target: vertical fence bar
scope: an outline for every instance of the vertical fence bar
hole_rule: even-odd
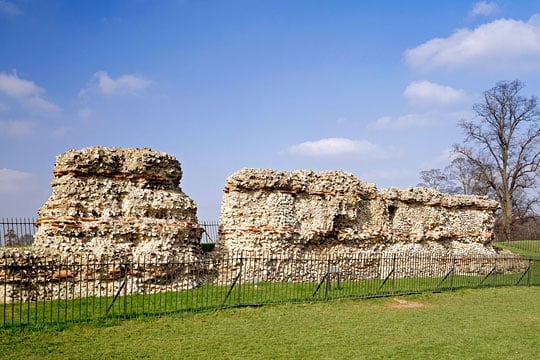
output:
[[[139,280],[141,275],[140,270],[139,262],[140,262],[139,254],[136,258],[134,257],[132,258],[132,262],[130,270],[132,279],[131,284],[131,295],[130,312],[134,318],[140,317],[139,316],[138,308],[139,304]]]
[[[2,325],[3,323],[3,328],[6,328],[6,314],[7,294],[7,286],[8,276],[7,271],[5,265],[5,263],[0,263],[0,266],[4,275],[3,288],[3,299],[2,306],[3,318]]]
[[[60,307],[62,299],[61,296],[61,278],[58,277],[57,282],[58,286],[57,297],[57,305],[58,303],[56,315],[57,317],[57,322],[58,322],[60,318],[61,306]],[[60,274],[63,268],[62,265],[63,264],[62,257],[60,257],[58,267],[57,274]]]
[[[242,276],[243,266],[244,262],[244,258],[243,254],[241,254],[240,261],[240,267],[238,276],[237,287],[237,305],[240,306],[241,304],[241,299],[242,281],[243,281]]]
[[[174,306],[175,312],[180,313],[182,312],[181,301],[181,296],[183,292],[184,286],[182,285],[181,276],[183,269],[182,264],[180,258],[175,258],[175,267],[173,284],[174,294]]]
[[[137,270],[141,271],[143,279],[146,279],[147,277],[147,272],[146,257],[147,256],[143,255],[142,269],[140,263],[139,264],[139,269]],[[145,311],[146,289],[147,288],[146,284],[143,284],[143,289],[141,303],[141,307],[144,315]],[[140,259],[139,257],[138,260]]]
[[[30,318],[31,310],[32,296],[31,294],[32,280],[34,277],[33,273],[34,274],[36,273],[35,269],[35,265],[32,265],[32,267],[27,274],[27,278],[25,279],[28,283],[28,292],[26,302],[27,300],[27,324],[31,324],[31,316]]]
[[[32,244],[34,235],[36,230],[35,225],[35,219],[31,218],[0,218],[0,247],[13,246],[23,246]]]
[[[498,258],[494,257],[494,261],[493,270],[494,268],[493,275],[493,287],[496,287],[497,285],[497,259]]]
[[[69,291],[69,279],[70,275],[69,272],[70,268],[69,261],[69,257],[66,257],[65,261],[66,265],[66,269],[65,272],[60,274],[61,278],[61,282],[63,276],[64,284],[64,295],[65,293],[64,300],[64,321],[66,321],[67,323],[68,317],[68,311],[69,305],[68,301]]]
[[[531,287],[531,281],[530,283],[531,277],[531,273],[533,270],[533,260],[531,259],[529,259],[529,264],[527,278],[527,286]]]
[[[19,321],[19,325],[22,325],[22,315],[23,299],[23,295],[22,291],[23,287],[23,269],[19,265],[18,269],[18,273],[19,291],[19,296],[18,307],[19,317],[18,315]]]
[[[397,255],[395,254],[393,255],[392,266],[392,295],[396,294],[395,293],[395,282],[396,276],[395,272],[396,268],[396,259]]]
[[[44,295],[41,302],[41,318],[44,323],[48,322],[47,321],[47,299],[51,300],[50,299],[50,295],[51,289],[50,290],[51,275],[49,263],[50,259],[46,258],[41,266],[43,273],[43,291]],[[39,298],[38,301],[39,303]]]

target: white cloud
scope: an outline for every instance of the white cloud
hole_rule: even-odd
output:
[[[377,183],[386,183],[392,186],[398,186],[398,184],[411,179],[416,179],[418,172],[414,170],[406,169],[393,169],[391,170],[371,170],[360,174],[360,178],[365,181]]]
[[[50,112],[55,112],[61,110],[57,105],[45,100],[42,96],[45,92],[41,87],[37,86],[34,82],[19,78],[17,73],[9,74],[0,71],[0,91],[9,97],[19,100],[24,104],[34,109]]]
[[[89,86],[81,91],[78,95],[83,96],[92,91],[96,90],[105,95],[116,95],[135,94],[149,88],[152,82],[140,76],[131,74],[123,75],[115,79],[111,78],[106,71],[98,71],[93,76]]]
[[[16,5],[11,2],[4,0],[0,0],[0,13],[5,14],[10,16],[14,16],[22,14],[22,12]]]
[[[472,30],[468,29],[460,29],[447,38],[436,38],[428,41],[412,49],[408,49],[405,54],[407,63],[411,66],[421,70],[431,70],[437,68],[455,69],[460,68],[470,68],[490,70],[513,69],[522,69],[526,70],[540,68],[540,16],[534,15],[527,22],[510,19],[500,19],[480,26]]]
[[[444,149],[436,158],[435,161],[438,163],[447,165],[447,164],[451,162],[451,161],[455,156],[454,150],[450,148],[446,148],[448,149]]]
[[[442,126],[450,124],[452,127],[456,125],[458,121],[475,116],[471,110],[466,110],[464,111],[442,112],[430,112],[414,114],[410,114],[393,117],[388,116],[382,117],[373,122],[368,124],[367,127],[374,130],[403,130],[424,128],[436,126]]]
[[[4,169],[0,169],[0,193],[13,192],[21,190],[23,187],[23,182],[31,178],[32,176],[31,174],[15,170],[3,168]]]
[[[370,156],[374,158],[384,158],[390,156],[376,145],[366,140],[353,140],[345,138],[325,138],[315,141],[308,141],[289,147],[288,153],[293,155],[312,156],[333,156],[351,154],[363,155]]]
[[[54,138],[60,138],[65,136],[69,133],[69,129],[66,127],[61,127],[54,130],[49,133],[49,137]]]
[[[93,112],[93,110],[92,109],[88,107],[84,107],[79,110],[79,117],[82,119],[87,119],[91,117]]]
[[[435,125],[436,119],[432,114],[428,113],[426,114],[411,114],[403,115],[396,117],[392,117],[388,116],[382,117],[373,122],[368,124],[368,128],[378,130],[382,130],[389,129],[398,130],[416,128],[423,128]]]
[[[1,121],[0,119],[0,135],[4,134],[10,136],[26,136],[32,134],[34,131],[34,123],[27,121],[19,121],[15,120]]]
[[[47,101],[40,97],[36,96],[32,97],[30,97],[25,100],[25,103],[35,109],[47,111],[45,112],[56,112],[60,111],[60,107],[57,105],[53,103]]]
[[[466,92],[461,89],[455,89],[451,87],[437,84],[425,80],[421,81],[415,81],[408,85],[404,92],[404,95],[412,105],[447,105],[461,101],[466,97]]]
[[[492,2],[485,1],[481,1],[476,3],[475,3],[472,10],[470,11],[469,16],[473,17],[480,16],[486,16],[490,15],[494,13],[498,10],[498,6],[496,3]]]
[[[35,96],[44,93],[44,90],[31,81],[22,79],[18,77],[16,73],[12,74],[7,74],[3,72],[0,72],[0,91],[11,97],[17,98]]]
[[[432,169],[439,168],[437,169],[442,169],[449,165],[455,156],[455,154],[452,148],[447,148],[440,150],[439,154],[433,153],[431,157],[427,157],[419,164],[419,168],[423,170]]]

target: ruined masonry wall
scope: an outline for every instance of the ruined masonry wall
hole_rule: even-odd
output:
[[[84,149],[65,152],[57,157],[53,172],[52,195],[38,211],[38,230],[35,236],[34,248],[66,254],[92,254],[99,258],[104,256],[110,258],[131,256],[164,261],[171,258],[190,260],[198,260],[202,255],[199,244],[202,232],[196,217],[196,203],[182,192],[179,185],[182,175],[180,164],[173,156],[153,151],[147,148],[107,148],[98,146]]]
[[[288,172],[254,169],[243,169],[232,175],[226,181],[221,210],[219,251],[226,253],[244,252],[249,253],[266,253],[293,256],[348,256],[373,252],[454,255],[495,255],[495,250],[491,246],[493,236],[494,213],[498,206],[497,202],[478,196],[449,196],[427,188],[392,189],[379,190],[373,185],[362,182],[351,174],[337,171],[316,172],[304,170]]]
[[[58,155],[55,165],[51,196],[39,210],[38,229],[33,246],[28,248],[0,248],[0,300],[13,301],[78,297],[83,293],[89,296],[106,296],[119,290],[124,280],[130,284],[129,293],[147,293],[187,289],[210,283],[223,284],[231,282],[241,271],[243,281],[320,281],[330,266],[339,267],[341,277],[352,280],[385,277],[396,266],[389,254],[424,255],[442,259],[446,256],[490,255],[478,264],[464,264],[465,268],[478,265],[489,270],[489,261],[498,255],[491,246],[492,230],[497,203],[483,197],[446,195],[424,188],[378,190],[375,185],[364,183],[350,174],[336,171],[321,172],[244,169],[227,178],[220,216],[220,240],[214,252],[205,254],[201,252],[200,241],[203,229],[198,225],[195,204],[179,187],[182,174],[180,163],[172,156],[145,148],[130,149],[91,147]],[[448,272],[446,261],[440,261],[422,268],[424,276],[441,276]],[[396,276],[407,276],[411,270],[405,262]],[[243,261],[251,255],[264,255],[258,260]],[[343,261],[320,261],[343,256]],[[464,269],[472,274],[478,271]]]

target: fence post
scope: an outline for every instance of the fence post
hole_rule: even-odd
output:
[[[242,275],[244,260],[244,254],[242,251],[240,259],[240,267],[238,276],[237,289],[238,292],[237,297],[237,305],[240,306],[241,304],[241,295]]]
[[[454,291],[454,277],[456,265],[456,258],[454,253],[452,256],[452,267],[450,277],[450,290],[453,291]]]
[[[325,296],[325,300],[329,299],[328,298],[328,294],[330,290],[331,283],[330,282],[330,270],[331,264],[330,255],[328,255],[327,264],[326,275],[326,279]]]
[[[531,286],[530,280],[531,278],[531,271],[533,270],[532,266],[534,265],[532,258],[530,258],[529,261],[529,266],[527,278],[527,286]]]
[[[392,295],[395,295],[396,270],[396,266],[397,254],[394,253],[393,260],[392,273],[393,271],[392,280]]]
[[[493,279],[493,287],[496,287],[497,285],[497,257],[495,257],[494,260],[494,265],[493,270],[494,268]]]

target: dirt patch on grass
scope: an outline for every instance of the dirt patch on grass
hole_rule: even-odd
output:
[[[420,302],[414,301],[409,301],[402,299],[397,298],[393,298],[391,302],[387,303],[386,306],[392,308],[419,308],[424,307],[427,305],[425,304]]]

